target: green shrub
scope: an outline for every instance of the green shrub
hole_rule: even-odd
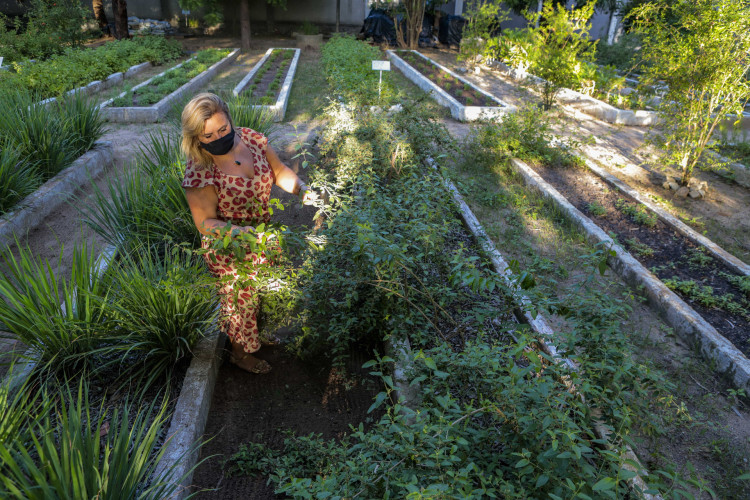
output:
[[[46,0],[31,0],[25,26],[18,17],[12,21],[4,15],[0,13],[0,44],[7,63],[18,62],[24,59],[32,59],[43,60],[52,55],[60,53],[67,47],[78,48],[92,34],[83,30],[82,26],[87,19],[91,17],[89,11],[76,0],[58,0],[53,2]]]
[[[92,81],[103,79],[115,72],[127,70],[130,66],[148,61],[159,64],[176,59],[182,52],[179,42],[158,37],[138,37],[131,40],[124,40],[108,43],[94,49],[67,49],[62,53],[42,62],[18,64],[14,65],[16,72],[0,72],[0,91],[4,89],[10,90],[22,88],[38,93],[40,98],[59,95],[67,91],[87,84]]]
[[[596,49],[596,61],[599,65],[606,66],[611,66],[621,71],[629,72],[636,68],[640,63],[641,39],[636,33],[627,33],[622,35],[618,41],[611,45],[604,43],[598,43]]]
[[[334,94],[339,95],[352,105],[360,106],[378,104],[378,85],[379,77],[378,72],[371,71],[371,61],[383,57],[378,49],[356,39],[350,36],[336,34],[322,47],[322,61],[328,82]],[[381,103],[390,103],[396,91],[387,72],[383,75]]]

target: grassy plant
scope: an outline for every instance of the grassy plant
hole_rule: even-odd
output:
[[[168,241],[178,244],[185,243],[193,247],[199,246],[199,234],[194,225],[181,183],[184,172],[184,165],[179,155],[176,136],[160,133],[151,136],[140,154],[136,166],[118,178],[107,180],[107,193],[95,188],[93,204],[80,208],[85,222],[108,242],[127,254],[139,251],[143,246]]]
[[[110,299],[113,318],[116,322],[118,334],[122,339],[128,352],[136,356],[137,364],[132,358],[128,358],[130,369],[151,379],[171,370],[177,362],[189,356],[196,344],[215,322],[218,309],[218,304],[212,280],[208,276],[202,260],[170,251],[158,256],[154,249],[144,248],[139,254],[127,256],[108,270],[107,277],[113,288]]]
[[[726,279],[733,285],[741,292],[750,298],[750,276],[741,276],[729,274],[730,273],[720,272],[720,275]]]
[[[37,97],[25,91],[18,91],[0,94],[0,143],[4,149],[13,149],[24,161],[26,169],[34,168],[44,182],[66,167],[92,145],[94,141],[100,137],[103,131],[103,119],[92,103],[82,96],[70,96],[54,104],[44,105],[36,105]]]
[[[22,161],[20,155],[12,149],[5,148],[0,153],[0,214],[6,212],[16,205],[16,203],[34,191],[42,182],[33,165]]]
[[[54,368],[84,365],[94,354],[109,350],[101,345],[107,331],[105,306],[102,299],[106,294],[106,288],[96,272],[98,261],[93,248],[82,246],[74,248],[71,269],[71,277],[65,281],[54,271],[61,266],[62,252],[55,268],[50,262],[33,256],[30,249],[17,243],[18,257],[6,249],[0,257],[7,271],[0,277],[0,292],[6,300],[0,301],[0,321],[4,331],[12,333],[33,350],[41,363]]]
[[[30,441],[17,439],[10,443],[0,443],[0,456],[3,462],[3,473],[0,477],[0,496],[10,499],[39,500],[54,498],[145,499],[160,499],[170,497],[179,487],[173,476],[174,469],[169,470],[166,475],[154,478],[147,484],[166,448],[156,449],[167,419],[166,406],[152,405],[141,410],[127,404],[120,410],[114,410],[105,425],[106,413],[100,408],[98,418],[91,410],[85,385],[81,384],[76,392],[65,389],[53,412],[48,413],[40,422],[32,426],[33,435]]]

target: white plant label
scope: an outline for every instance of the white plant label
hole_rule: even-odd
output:
[[[379,60],[373,60],[372,63],[372,70],[381,71],[389,71],[391,70],[390,65],[390,61],[386,60],[381,61]]]

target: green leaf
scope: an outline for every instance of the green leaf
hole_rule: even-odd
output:
[[[428,357],[424,360],[426,366],[430,369],[434,371],[438,370],[437,369],[437,366],[433,359]]]
[[[609,490],[615,487],[616,483],[613,478],[604,478],[599,481],[593,486],[593,491],[602,491]]]
[[[547,475],[543,474],[537,479],[535,486],[536,488],[540,488],[548,482],[549,478]]]

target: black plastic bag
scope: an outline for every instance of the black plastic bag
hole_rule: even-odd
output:
[[[375,43],[383,43],[384,41],[391,45],[396,45],[397,41],[395,25],[393,20],[389,14],[385,11],[380,9],[373,9],[364,21],[363,26],[360,32],[364,35],[364,38],[372,38]]]
[[[438,38],[441,43],[448,45],[460,45],[463,29],[467,21],[463,16],[447,15],[440,18],[439,27]]]

